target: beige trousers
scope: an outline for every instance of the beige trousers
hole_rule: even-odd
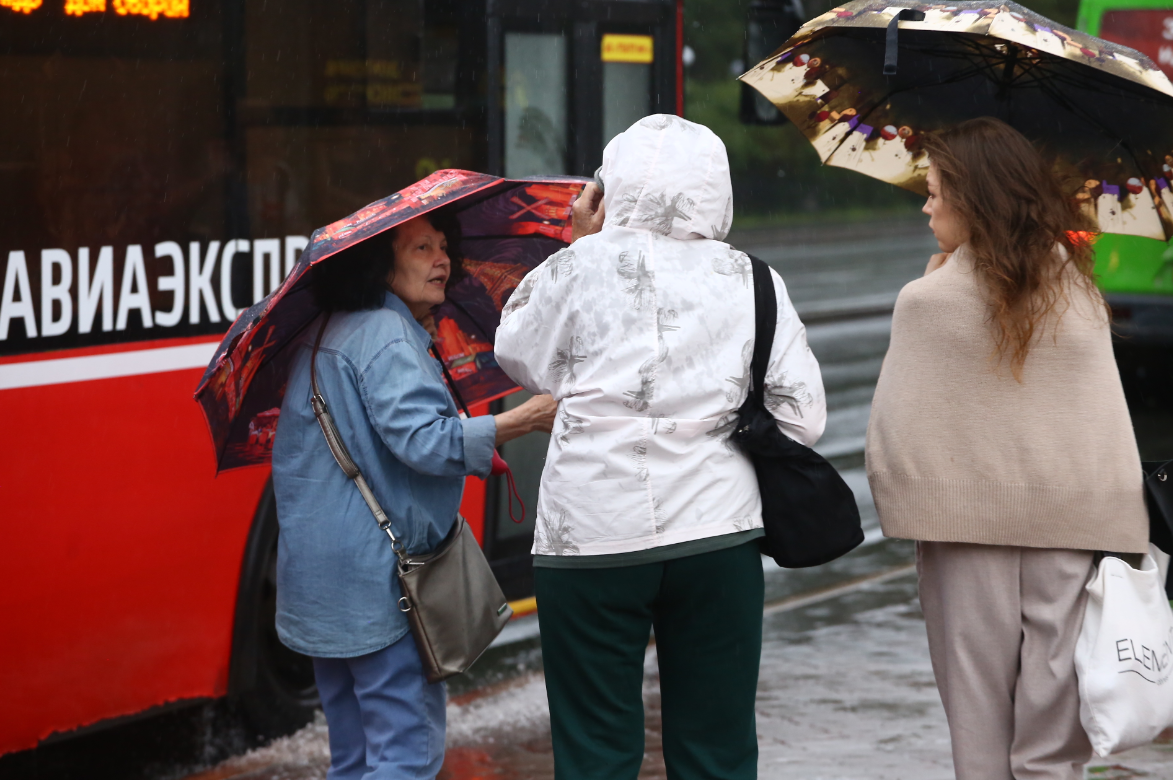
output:
[[[1092,552],[918,541],[917,556],[920,598],[926,623],[932,665],[949,724],[956,780],[1082,780],[1082,767],[1093,754],[1081,725],[1074,652],[1087,598],[1084,590],[1093,566]]]

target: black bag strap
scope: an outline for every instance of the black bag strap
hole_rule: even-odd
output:
[[[1145,477],[1146,499],[1150,520],[1150,541],[1165,553],[1173,555],[1173,461],[1163,463],[1159,462],[1142,462]]]
[[[764,407],[765,401],[765,380],[777,324],[777,305],[776,292],[769,266],[763,261],[752,255],[748,255],[751,265],[754,284],[755,318],[755,336],[753,356],[751,363],[752,385],[751,391],[758,403]]]

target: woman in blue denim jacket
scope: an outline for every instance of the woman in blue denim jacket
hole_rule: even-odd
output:
[[[273,450],[273,479],[280,529],[277,575],[277,631],[285,646],[311,657],[328,725],[331,754],[330,780],[357,778],[434,778],[442,764],[445,736],[445,685],[427,683],[405,616],[396,607],[400,594],[390,542],[377,526],[366,503],[332,457],[310,406],[310,358],[321,321],[313,322],[296,348]],[[556,405],[543,395],[501,415],[461,419],[429,349],[432,308],[443,302],[459,235],[455,221],[428,215],[403,224],[312,267],[311,286],[316,303],[331,315],[317,359],[317,380],[349,450],[410,553],[433,550],[452,528],[466,475],[488,476],[494,447],[530,431],[550,431]]]

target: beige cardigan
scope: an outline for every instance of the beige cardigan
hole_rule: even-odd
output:
[[[885,535],[896,538],[1017,546],[1135,552],[1147,551],[1148,527],[1138,452],[1113,353],[1110,332],[1100,298],[1072,285],[1065,313],[1052,317],[1027,356],[1021,384],[1012,377],[1007,360],[998,365],[988,307],[964,246],[940,269],[903,287],[895,306],[890,345],[875,392],[866,443],[867,472]]]

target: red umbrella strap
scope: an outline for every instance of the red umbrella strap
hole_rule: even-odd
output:
[[[496,476],[504,474],[507,481],[508,506],[511,520],[518,524],[524,522],[526,509],[523,501],[517,488],[511,468],[505,460],[494,450],[490,475]],[[515,517],[513,509],[513,502],[515,498],[521,509],[521,518]]]

